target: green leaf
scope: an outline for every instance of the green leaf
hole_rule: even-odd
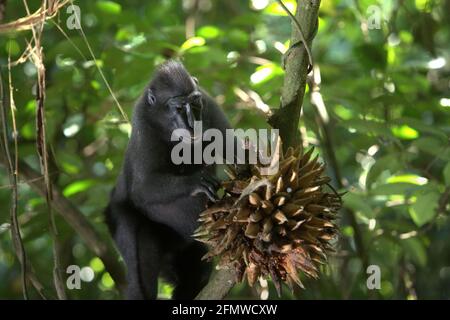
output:
[[[393,135],[401,139],[407,140],[411,140],[415,139],[419,137],[419,132],[411,127],[407,125],[404,125],[400,126],[395,126],[391,128]]]
[[[105,272],[102,277],[101,280],[101,284],[107,289],[112,289],[114,287],[115,283],[114,281],[108,272]]]
[[[446,185],[449,186],[450,186],[450,161],[445,167],[443,171],[444,180]]]
[[[216,38],[221,34],[220,29],[216,28],[218,27],[207,25],[209,26],[204,26],[199,29],[198,28],[197,35],[206,39],[211,39]]]
[[[370,193],[373,195],[404,195],[410,193],[411,193],[419,188],[420,187],[415,184],[401,182],[399,183],[389,183],[378,186],[371,190]]]
[[[400,175],[392,176],[387,179],[387,183],[401,183],[401,182],[413,184],[418,185],[423,185],[427,183],[428,179],[427,178],[412,174],[407,174],[403,175]]]
[[[204,46],[206,42],[204,38],[202,37],[191,37],[182,44],[181,49],[184,51],[191,49],[189,48]]]
[[[431,7],[428,0],[415,0],[415,5],[417,9],[422,11],[429,12],[430,12],[431,8]]]
[[[102,260],[97,257],[96,257],[92,259],[89,264],[92,269],[96,272],[102,272],[104,269],[104,265],[102,261]]]
[[[406,117],[399,118],[401,119],[391,121],[398,126],[402,126],[407,125],[405,126],[410,127],[420,132],[421,133],[428,133],[433,135],[439,138],[444,141],[448,140],[447,139],[447,136],[445,132],[441,128],[434,126],[426,124],[422,121],[417,119]]]
[[[264,83],[278,75],[282,74],[283,70],[277,65],[273,63],[269,63],[262,66],[258,67],[254,73],[250,76],[251,83],[256,85]]]
[[[172,285],[166,282],[162,279],[161,278],[158,282],[158,298],[161,299],[169,299],[171,298],[173,293],[173,289],[174,289]]]
[[[424,138],[420,138],[414,142],[414,145],[420,150],[426,153],[428,153],[437,157],[438,158],[448,161],[450,161],[450,147],[439,140],[435,138],[429,137],[422,137]]]
[[[5,47],[5,52],[13,57],[14,57],[20,54],[20,50],[21,50],[19,45],[16,40],[11,39],[7,41]]]
[[[409,207],[409,213],[412,219],[417,226],[420,227],[433,219],[436,214],[436,209],[438,204],[439,196],[438,192],[428,192],[424,194],[419,194],[416,198],[416,202]]]
[[[345,120],[349,120],[353,118],[354,116],[354,111],[351,109],[342,105],[339,104],[335,106],[334,111],[338,117],[339,116],[341,119]]]
[[[402,168],[401,163],[399,160],[399,154],[390,154],[376,160],[375,164],[371,168],[367,176],[366,180],[366,184],[369,188],[383,172],[389,170],[390,174],[394,174]]]
[[[81,192],[85,191],[94,185],[95,181],[93,180],[81,180],[70,184],[64,188],[63,192],[64,196],[68,197]]]
[[[96,3],[97,8],[101,11],[110,14],[117,15],[121,13],[122,9],[121,5],[118,3],[111,1],[101,1]]]
[[[11,226],[11,224],[9,223],[4,223],[0,225],[0,234],[4,233],[5,232],[10,230]]]
[[[365,196],[363,195],[352,192],[348,192],[343,198],[343,200],[344,206],[356,212],[359,212],[368,218],[373,218],[375,214],[373,210],[369,204]]]
[[[281,5],[280,7],[278,2],[273,2],[263,10],[264,13],[270,15],[282,16],[286,16],[288,15]],[[290,0],[283,0],[283,2],[290,12],[295,15],[296,7],[296,1]]]
[[[427,257],[426,250],[422,242],[417,238],[407,238],[409,239],[402,240],[400,243],[403,247],[405,251],[407,258],[411,259],[412,260],[416,263],[421,266],[425,266],[427,261]]]
[[[392,133],[388,127],[385,123],[379,121],[360,119],[351,119],[349,120],[341,121],[340,125],[349,129],[353,129],[360,133],[364,133],[370,136],[392,136]]]
[[[383,70],[386,66],[387,60],[387,50],[382,46],[375,44],[376,43],[370,44],[366,43],[361,45],[355,46],[354,51],[355,56],[364,67],[371,67],[371,68],[375,67]]]

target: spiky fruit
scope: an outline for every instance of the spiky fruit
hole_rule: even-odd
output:
[[[218,256],[221,264],[232,264],[237,268],[241,281],[245,276],[251,286],[260,276],[271,277],[280,295],[281,283],[285,282],[292,288],[294,283],[304,287],[298,275],[299,271],[310,277],[317,278],[319,265],[325,263],[329,252],[333,250],[330,242],[337,234],[337,227],[334,221],[341,206],[341,196],[335,192],[326,192],[326,186],[331,179],[323,175],[325,166],[318,161],[318,157],[311,158],[313,149],[304,154],[289,148],[284,156],[280,160],[278,173],[270,176],[262,176],[260,165],[252,165],[247,176],[239,176],[231,167],[229,173],[231,180],[223,183],[225,192],[223,198],[203,212],[200,216],[201,225],[194,235],[197,239],[209,245],[210,249],[204,258],[209,259]]]

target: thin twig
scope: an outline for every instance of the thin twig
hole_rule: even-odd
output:
[[[22,270],[22,284],[24,292],[24,298],[27,299],[28,297],[27,291],[26,276],[27,262],[26,255],[22,239],[20,233],[20,228],[17,219],[18,190],[18,176],[19,172],[18,163],[18,138],[17,140],[18,133],[15,112],[16,108],[13,95],[13,90],[11,70],[10,65],[8,65],[8,75],[9,97],[9,102],[11,114],[11,120],[13,127],[14,155],[14,159],[13,186],[14,184],[13,191],[14,197],[13,201],[12,220],[14,220],[15,230],[15,237],[18,242],[21,249],[21,257],[22,261],[21,266]],[[8,57],[8,63],[12,62],[11,61],[10,51]],[[7,146],[4,147],[8,148]]]
[[[17,185],[22,185],[29,184],[36,181],[41,180],[42,180],[46,177],[43,176],[39,176],[41,177],[37,177],[37,178],[25,181],[19,181],[18,180]],[[7,184],[5,185],[0,185],[0,190],[5,189],[11,189],[15,186],[12,184]],[[50,176],[55,174],[59,172],[53,172],[48,174],[50,174]]]
[[[73,41],[68,35],[54,19],[50,20],[64,36],[74,48],[86,62],[88,61],[87,57],[84,55],[80,49]]]
[[[43,10],[42,6],[36,11],[31,14],[28,10],[27,16],[23,17],[11,22],[3,24],[0,24],[0,33],[5,33],[21,31],[26,30],[31,30],[36,24],[40,24],[43,19],[47,20],[53,18],[57,13],[59,9],[63,7],[67,4],[69,0],[56,0],[54,3],[52,8],[47,8]]]
[[[13,204],[11,208],[11,227],[12,240],[15,251],[21,265],[23,294],[25,299],[28,299],[28,291],[25,277],[27,278],[36,290],[43,300],[47,300],[46,294],[44,293],[45,289],[36,276],[33,271],[33,267],[27,256],[20,233],[20,226],[17,217],[18,179],[19,169],[18,171],[18,160],[15,161],[17,165],[14,168],[12,159],[9,152],[7,136],[7,130],[6,111],[4,107],[3,84],[0,72],[0,115],[3,140],[0,138],[0,143],[5,155],[6,166],[10,174],[11,185],[9,186],[12,190]],[[10,97],[9,99],[12,111],[15,107],[13,107],[14,103],[11,77],[11,73],[9,68],[9,79]],[[15,155],[17,160],[18,152],[16,148]],[[16,131],[14,131],[14,138],[16,139]],[[14,116],[12,116],[14,123],[15,121]]]
[[[322,141],[332,170],[338,187],[339,189],[343,189],[344,185],[342,181],[342,176],[338,164],[332,140],[332,136],[328,117],[327,109],[320,92],[320,83],[315,79],[320,79],[320,68],[316,65],[315,68],[316,76],[309,77],[311,92],[311,104],[315,106],[318,124],[322,132]],[[354,212],[347,208],[342,209],[349,219],[350,224],[354,231],[354,238],[356,246],[356,251],[362,262],[365,271],[369,265],[369,257],[367,254],[367,250],[363,238],[362,232],[359,226]]]
[[[15,160],[13,161],[9,150],[8,143],[6,112],[3,103],[4,99],[3,90],[3,81],[0,73],[0,93],[1,119],[3,131],[3,140],[4,150],[8,164],[7,166],[12,187],[12,202],[10,214],[11,225],[12,225],[11,231],[12,241],[21,266],[21,271],[22,287],[24,299],[28,300],[28,294],[26,278],[27,261],[23,242],[20,233],[20,229],[17,217],[18,197],[17,177],[18,173],[17,163],[17,153],[18,155],[17,145],[16,128],[13,134],[15,142],[15,155],[14,153]],[[9,70],[9,77],[10,99],[9,97],[10,108],[12,112],[13,123],[15,128],[15,122],[13,101],[11,79],[10,68]]]
[[[99,65],[92,48],[89,42],[81,24],[81,22],[78,15],[76,14],[75,13],[75,18],[79,27],[79,31],[87,47],[92,58],[95,62],[95,65],[101,77],[107,88],[118,108],[122,116],[127,123],[129,123],[130,122],[127,115],[126,114],[118,100],[104,74],[102,70]],[[72,6],[73,6],[73,1],[69,0]]]
[[[52,198],[52,187],[49,175],[48,153],[47,148],[45,117],[45,98],[46,83],[45,66],[43,60],[43,48],[41,45],[41,40],[47,12],[53,8],[47,8],[47,0],[42,0],[41,9],[43,13],[40,23],[33,24],[31,29],[36,50],[31,57],[31,62],[36,66],[38,79],[37,88],[36,101],[37,105],[36,114],[36,119],[37,139],[36,143],[41,165],[41,170],[43,172],[46,189],[46,197],[49,213],[49,228],[53,243],[53,252],[54,266],[53,275],[54,283],[58,298],[61,300],[66,300],[65,285],[62,276],[62,269],[60,257],[60,246],[57,227],[51,204]],[[28,15],[30,14],[27,1],[23,0],[24,5]]]

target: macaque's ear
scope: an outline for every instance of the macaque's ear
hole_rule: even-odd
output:
[[[192,77],[192,79],[195,83],[197,86],[199,83],[199,82],[197,78],[196,77]]]
[[[150,89],[148,89],[147,94],[147,103],[151,106],[153,106],[155,104],[156,100],[156,98],[152,90]]]

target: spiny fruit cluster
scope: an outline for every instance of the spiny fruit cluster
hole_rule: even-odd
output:
[[[331,179],[323,175],[325,166],[319,162],[317,156],[312,158],[313,148],[304,154],[300,151],[289,148],[284,156],[280,157],[278,173],[270,176],[261,176],[261,165],[251,165],[248,173],[244,177],[231,167],[228,173],[231,179],[223,183],[225,193],[222,199],[203,212],[200,216],[201,225],[194,235],[197,239],[209,245],[210,249],[204,258],[209,259],[218,256],[221,264],[233,264],[237,269],[241,281],[245,274],[249,284],[253,285],[260,276],[271,277],[280,295],[281,283],[285,282],[292,290],[294,283],[304,288],[298,275],[299,271],[310,277],[317,278],[319,265],[325,263],[329,252],[333,250],[330,241],[336,236],[337,228],[335,221],[337,213],[341,206],[341,197],[331,188],[326,188]]]

